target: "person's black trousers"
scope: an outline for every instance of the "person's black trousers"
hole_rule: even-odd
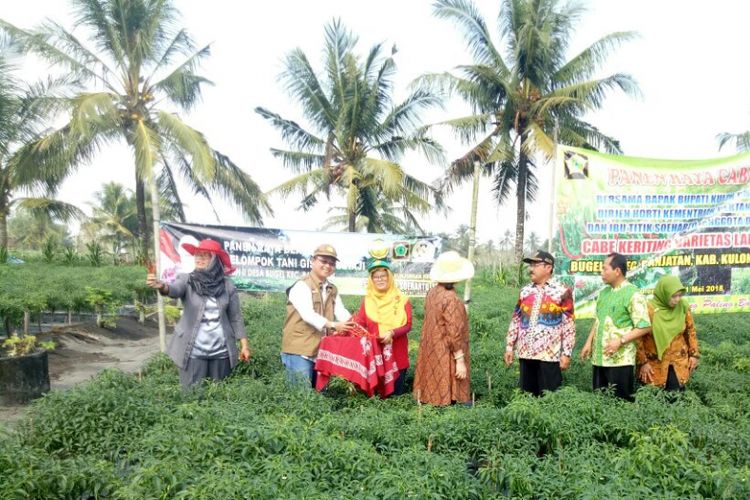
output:
[[[593,365],[593,374],[592,381],[594,390],[602,389],[612,385],[616,396],[629,401],[635,401],[633,396],[635,384],[634,366],[630,365],[613,367],[605,367]]]
[[[534,394],[536,396],[541,396],[544,391],[553,391],[559,388],[562,383],[562,373],[559,362],[552,362],[519,358],[520,370],[520,378],[519,383],[521,390]]]

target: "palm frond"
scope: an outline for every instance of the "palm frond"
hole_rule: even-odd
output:
[[[172,62],[176,56],[181,55],[187,56],[190,62],[190,56],[195,50],[195,46],[191,38],[185,29],[180,29],[170,42],[161,55],[155,62],[148,77],[145,80],[147,87],[157,73]],[[198,60],[194,60],[193,62],[197,67]]]
[[[75,25],[85,25],[95,33],[94,40],[98,48],[111,56],[116,63],[118,68],[124,73],[127,65],[126,56],[119,38],[119,34],[113,25],[112,21],[104,3],[99,0],[76,0],[74,4],[76,20],[75,18]]]
[[[430,138],[420,134],[408,137],[394,137],[387,141],[373,146],[373,149],[387,159],[393,161],[398,160],[406,151],[415,150],[421,153],[430,163],[439,165],[445,162],[444,150],[441,144]]]
[[[184,123],[177,115],[159,110],[157,114],[157,130],[162,139],[172,142],[175,148],[181,150],[190,157],[192,168],[198,177],[207,183],[212,182],[216,174],[216,162],[212,151],[203,134]]]
[[[340,19],[335,19],[325,27],[326,76],[331,83],[332,92],[340,99],[343,100],[346,89],[346,85],[343,78],[344,74],[345,60],[347,55],[356,45],[357,39],[352,33],[343,26]]]
[[[560,122],[559,143],[590,149],[602,151],[612,154],[623,154],[619,141],[603,133],[597,128],[591,124],[573,117],[565,116]]]
[[[85,213],[73,204],[50,198],[42,197],[22,197],[14,199],[14,205],[37,215],[43,214],[61,222],[68,222],[72,220],[82,220],[86,217]]]
[[[71,99],[71,115],[70,126],[72,133],[82,137],[88,137],[96,134],[96,131],[104,124],[108,124],[107,128],[113,126],[120,125],[120,111],[116,104],[119,96],[104,92],[96,93],[82,93]]]
[[[117,91],[106,76],[112,72],[110,68],[94,54],[83,46],[74,36],[55,23],[49,23],[38,30],[32,32],[20,29],[0,18],[0,29],[4,31],[26,52],[31,52],[53,64],[61,66],[73,74],[85,80],[93,80],[103,85],[112,92]],[[92,65],[95,69],[98,66],[102,73],[92,70]]]
[[[159,199],[166,201],[170,208],[170,212],[174,213],[176,217],[168,216],[164,210],[160,211],[163,220],[177,219],[177,221],[185,223],[187,219],[185,215],[183,203],[179,193],[171,162],[162,154],[161,161],[163,167],[160,172],[157,182],[160,193]],[[215,208],[213,213],[216,215]]]
[[[601,65],[605,63],[607,58],[614,50],[618,48],[624,43],[637,39],[640,36],[635,32],[630,31],[628,32],[616,32],[608,34],[604,36],[586,48],[571,59],[556,71],[552,78],[555,82],[561,85],[567,85],[584,81],[590,79]]]
[[[437,96],[425,90],[417,90],[411,94],[400,104],[393,109],[385,118],[376,133],[376,137],[386,137],[396,135],[403,135],[420,126],[420,113],[434,106],[441,106],[442,102]]]
[[[484,139],[471,148],[461,157],[451,162],[450,166],[446,170],[443,176],[439,182],[440,190],[448,193],[452,192],[453,188],[467,179],[472,178],[474,173],[474,162],[481,162],[484,173],[488,173],[492,166],[495,159],[491,159],[492,153],[496,150],[498,141],[497,137],[498,131],[494,130],[485,136]]]
[[[437,17],[453,21],[460,26],[469,49],[476,60],[481,63],[495,66],[505,75],[511,74],[493,43],[488,28],[472,1],[466,0],[437,0],[434,5],[434,13]]]
[[[210,44],[195,52],[166,76],[151,86],[144,85],[145,93],[155,93],[159,91],[164,93],[170,100],[179,106],[184,110],[190,110],[200,101],[202,85],[213,85],[212,81],[195,73],[195,70],[203,58],[207,57],[210,53]]]
[[[279,78],[287,92],[301,104],[306,117],[321,130],[328,130],[335,126],[336,120],[336,114],[305,54],[299,49],[295,49],[285,57],[285,69]]]
[[[283,199],[296,192],[301,193],[304,198],[299,208],[307,209],[311,208],[317,201],[317,196],[324,193],[327,197],[331,194],[327,183],[328,175],[323,169],[317,169],[307,173],[300,174],[284,182],[265,193],[267,195],[279,194]]]
[[[255,111],[281,132],[282,140],[287,143],[293,148],[305,151],[322,151],[325,141],[302,128],[300,125],[293,121],[284,119],[279,115],[261,107],[256,107]]]
[[[404,180],[404,173],[400,165],[394,162],[370,157],[366,157],[356,170],[364,181],[359,184],[370,183],[379,187],[386,196],[392,198],[398,195],[402,188],[402,184]]]
[[[573,84],[557,89],[538,101],[532,106],[531,113],[538,116],[552,110],[566,112],[577,115],[602,107],[604,99],[609,91],[618,89],[633,97],[638,97],[640,93],[637,83],[630,75],[617,73],[600,79],[586,81]]]
[[[136,175],[141,179],[148,179],[156,175],[155,167],[160,156],[161,141],[157,131],[142,120],[139,120],[134,123],[133,134],[133,147],[135,155],[136,165]]]
[[[431,127],[444,126],[452,130],[453,134],[464,144],[474,142],[478,135],[486,132],[491,125],[493,115],[488,113],[470,115],[446,120],[432,124]]]
[[[214,155],[216,166],[216,177],[210,188],[224,197],[231,200],[242,209],[245,219],[249,222],[255,224],[262,224],[263,214],[274,215],[267,198],[252,178],[235,164],[229,157],[215,150]]]
[[[291,169],[297,173],[309,171],[314,168],[321,168],[324,166],[325,156],[320,154],[300,152],[296,151],[282,150],[271,148],[271,154],[276,158],[281,158],[283,166]]]

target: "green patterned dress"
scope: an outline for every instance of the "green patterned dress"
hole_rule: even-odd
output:
[[[636,328],[645,328],[650,326],[647,301],[637,288],[626,280],[616,288],[608,286],[601,292],[598,298],[596,308],[595,334],[592,347],[592,364],[597,366],[612,367],[632,365],[636,365],[636,342],[629,342],[619,348],[611,357],[604,354],[604,346],[614,338],[619,338]]]

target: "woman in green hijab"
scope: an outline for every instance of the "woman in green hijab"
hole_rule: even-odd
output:
[[[682,390],[690,375],[698,365],[700,354],[693,319],[688,304],[683,298],[685,288],[677,277],[668,275],[662,277],[656,284],[653,298],[648,305],[653,331],[639,339],[637,355],[638,372],[639,378],[642,382],[662,387],[668,390]]]

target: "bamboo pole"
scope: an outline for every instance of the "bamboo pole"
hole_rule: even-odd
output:
[[[152,166],[152,170],[150,178],[150,184],[152,211],[153,233],[154,255],[154,262],[157,279],[161,278],[160,251],[160,216],[158,190],[157,188],[155,166]],[[166,352],[166,328],[163,296],[157,292],[157,305],[159,334],[160,348],[161,352]]]
[[[467,259],[473,263],[476,244],[477,214],[478,208],[478,201],[479,179],[481,172],[481,163],[478,161],[474,161],[473,189],[472,196],[471,214],[469,232],[469,239],[467,253]],[[471,300],[471,279],[466,281],[464,289],[464,303],[468,313],[469,304]]]
[[[556,177],[557,173],[557,164],[559,132],[559,121],[556,117],[553,132],[553,139],[554,143],[551,181],[552,183],[551,187],[552,189],[550,196],[550,210],[547,252],[552,253],[553,240],[554,234],[555,204]]]

